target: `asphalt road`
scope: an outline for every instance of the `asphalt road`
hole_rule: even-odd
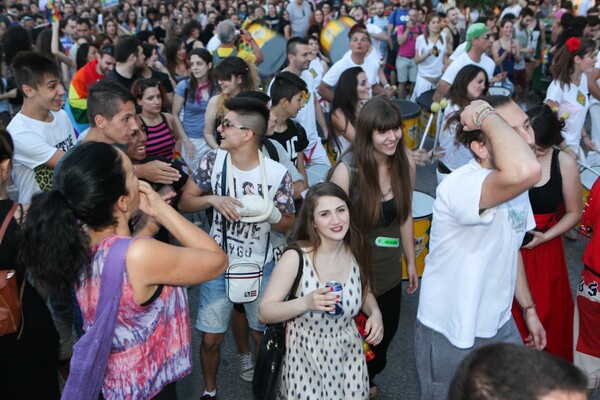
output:
[[[377,383],[381,390],[380,399],[404,399],[411,400],[420,398],[420,391],[416,371],[413,351],[414,325],[418,301],[418,292],[410,296],[404,295],[402,301],[401,316],[397,333],[389,349],[388,364],[383,373],[377,377]],[[233,400],[252,399],[251,385],[241,380],[239,376],[237,355],[232,336],[228,333],[222,347],[221,363],[218,375],[218,399],[223,400]],[[179,399],[197,399],[201,396],[204,387],[198,358],[199,340],[199,332],[193,327],[194,370],[192,374],[178,384]],[[582,265],[581,260],[585,245],[585,241],[565,242],[566,254],[572,289],[578,283]],[[433,166],[418,167],[417,174],[416,190],[435,196],[435,172]],[[192,325],[194,324],[197,310],[198,288],[193,288],[189,291]],[[589,399],[600,400],[600,390],[596,390]]]

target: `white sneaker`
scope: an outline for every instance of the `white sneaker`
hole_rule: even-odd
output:
[[[240,366],[240,375],[241,379],[247,382],[252,382],[253,378],[254,371],[255,365],[253,358],[252,353],[248,352],[250,353],[239,354]]]

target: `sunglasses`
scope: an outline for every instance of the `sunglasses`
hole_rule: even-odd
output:
[[[493,37],[493,35],[489,33],[484,35],[483,35],[478,38],[480,38],[486,40],[488,40]]]
[[[243,130],[253,130],[249,128],[242,125],[236,125],[234,124],[230,121],[226,119],[223,119],[222,123],[221,121],[221,126],[225,129],[229,128],[230,127],[234,127]]]

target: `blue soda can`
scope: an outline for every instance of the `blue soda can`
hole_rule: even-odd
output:
[[[331,311],[328,311],[329,314],[336,315],[341,315],[343,311],[342,305],[342,301],[343,297],[342,298],[343,285],[340,283],[336,281],[330,281],[326,283],[326,287],[331,288],[333,288],[332,292],[339,295],[339,301],[340,302],[335,305],[335,309]]]

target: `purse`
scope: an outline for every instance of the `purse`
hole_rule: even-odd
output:
[[[280,323],[268,324],[265,329],[263,338],[260,343],[255,365],[254,375],[252,385],[253,393],[256,400],[272,400],[276,399],[277,390],[279,377],[282,361],[286,351],[285,342],[285,321]],[[286,298],[286,301],[294,299],[302,275],[303,261],[303,253],[299,248],[290,247],[289,249],[295,250],[299,256],[299,265],[297,274],[291,289]]]
[[[19,289],[17,279],[17,275],[15,270],[2,270],[0,273],[0,337],[8,334],[15,333],[20,326],[22,331],[23,312],[21,304],[25,285],[25,277]],[[13,203],[4,220],[0,230],[0,245],[2,241],[15,212],[18,206],[18,203]]]

